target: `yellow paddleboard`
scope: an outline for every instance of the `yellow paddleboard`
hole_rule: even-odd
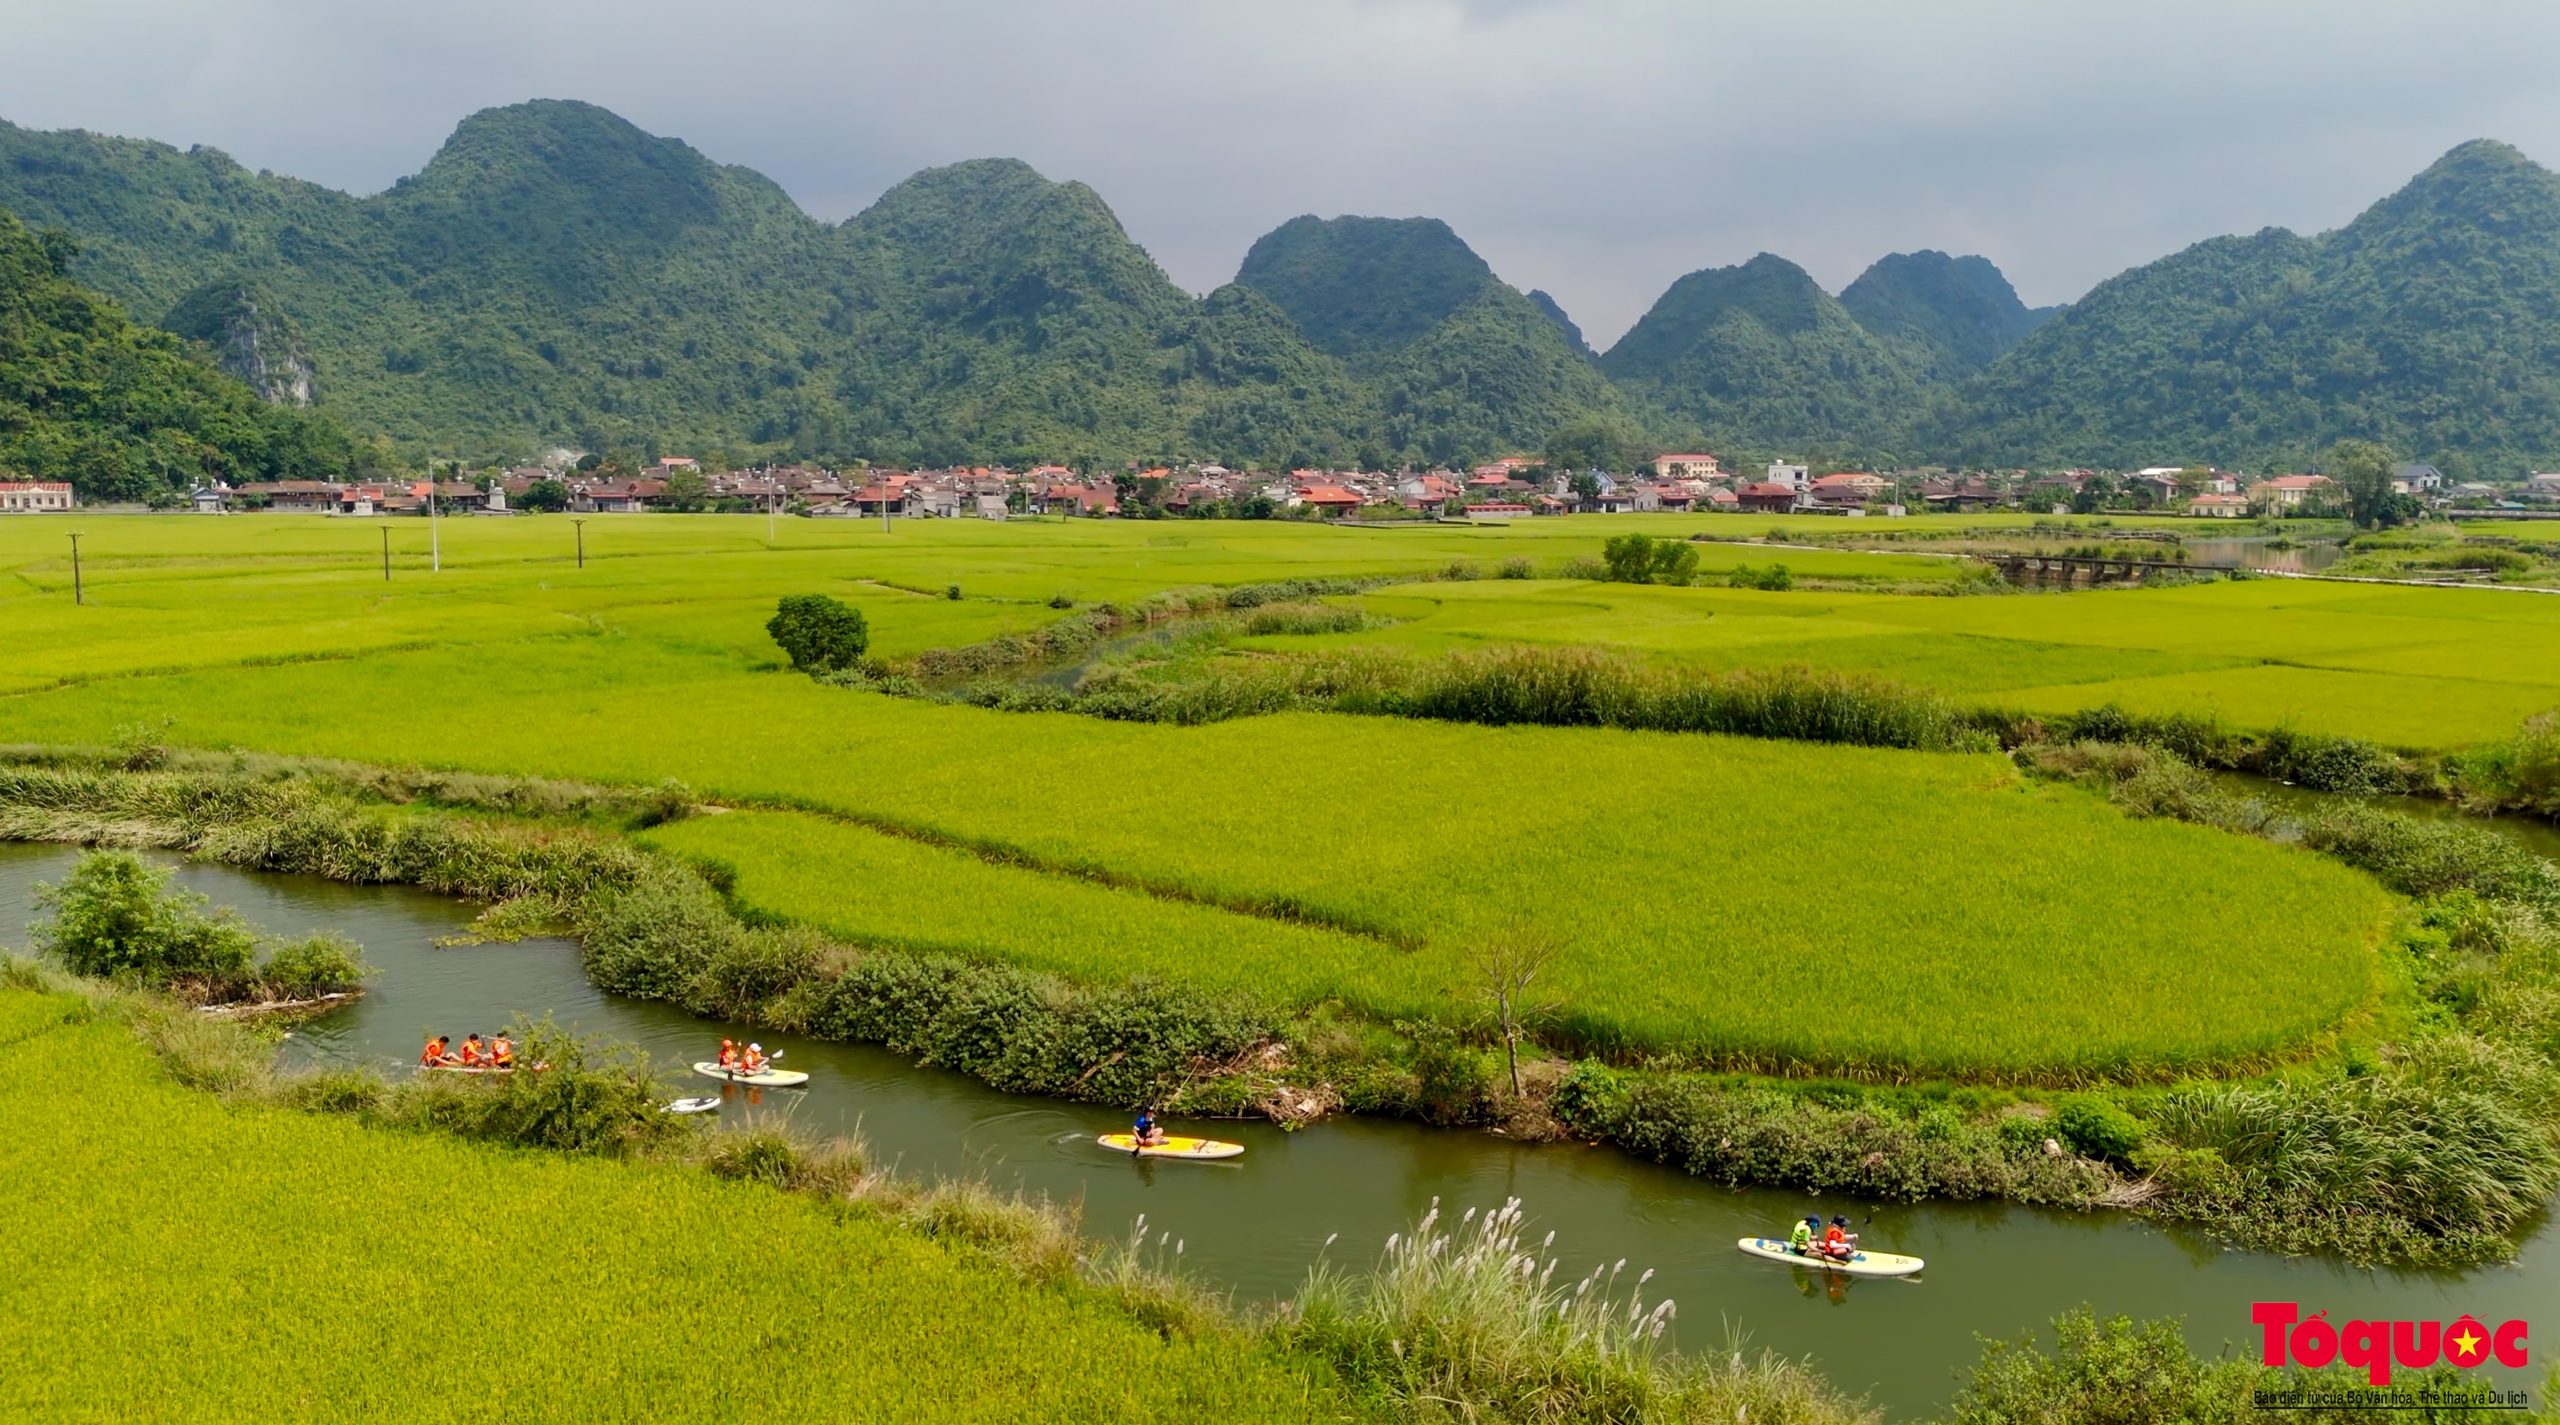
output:
[[[1124,1132],[1100,1135],[1097,1141],[1106,1149],[1135,1156],[1195,1160],[1217,1160],[1240,1156],[1245,1150],[1241,1144],[1191,1137],[1169,1137],[1160,1144],[1139,1148],[1133,1134]]]
[[[1924,1263],[1922,1258],[1887,1253],[1860,1251],[1845,1259],[1798,1255],[1790,1250],[1785,1240],[1768,1238],[1739,1238],[1738,1247],[1746,1254],[1799,1267],[1861,1277],[1896,1277],[1912,1275],[1922,1270]]]

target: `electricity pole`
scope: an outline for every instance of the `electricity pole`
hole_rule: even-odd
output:
[[[572,522],[576,530],[577,550],[577,567],[583,569],[584,560],[583,553],[583,526],[585,519],[576,517]]]
[[[71,532],[70,537],[75,590],[75,605],[82,605],[85,601],[81,577],[79,550],[80,532]]]
[[[382,560],[383,576],[386,582],[391,582],[391,559],[388,544],[388,524],[379,527],[382,543]]]
[[[430,518],[431,534],[431,572],[440,572],[440,538],[438,530],[434,464],[431,459],[429,469],[430,478],[427,484],[427,501]]]

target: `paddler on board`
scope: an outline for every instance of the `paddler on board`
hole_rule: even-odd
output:
[[[1141,1107],[1132,1127],[1132,1136],[1134,1147],[1151,1147],[1160,1146],[1168,1140],[1168,1135],[1156,1117],[1156,1110],[1151,1106]]]
[[[437,1067],[449,1065],[456,1062],[449,1049],[450,1037],[445,1035],[435,1035],[427,1040],[419,1060],[422,1067]]]

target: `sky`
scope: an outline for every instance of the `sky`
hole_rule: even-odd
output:
[[[220,147],[245,164],[366,193],[418,169],[465,113],[534,97],[583,99],[775,179],[815,216],[841,220],[917,168],[1005,155],[1095,187],[1173,279],[1198,292],[1228,280],[1254,238],[1298,213],[1442,217],[1515,286],[1549,290],[1604,349],[1680,274],[1773,252],[1798,261],[1835,292],[1883,253],[1931,248],[1991,257],[2033,305],[2069,301],[2114,273],[2222,232],[2334,228],[2466,138],[2497,137],[2560,164],[2560,7],[2541,0],[2377,4],[2361,0],[2152,0],[2140,6],[2017,0],[1687,0],[930,0],[436,0],[0,0],[0,119]]]

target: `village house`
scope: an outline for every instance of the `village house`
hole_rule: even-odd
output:
[[[2394,493],[2415,496],[2431,494],[2441,489],[2446,481],[2440,472],[2431,465],[2420,463],[2403,463],[2395,467],[2390,481]],[[2552,494],[2560,495],[2560,476],[2552,476]]]
[[[1313,508],[1320,517],[1332,518],[1347,515],[1357,510],[1363,502],[1359,494],[1335,484],[1312,484],[1295,489],[1290,505]]]
[[[1796,489],[1785,484],[1774,482],[1758,482],[1745,487],[1737,493],[1737,502],[1741,510],[1754,513],[1785,513],[1796,509],[1800,496]]]
[[[2274,477],[2250,487],[2246,495],[2250,505],[2276,511],[2290,511],[2308,503],[2325,500],[2338,488],[2329,477],[2315,474],[2294,474]]]
[[[1922,503],[1953,513],[1970,513],[1999,504],[2001,493],[1986,480],[1973,479],[1964,481],[1944,480],[1924,484],[1920,492]]]
[[[573,492],[571,509],[580,512],[609,513],[642,513],[664,496],[665,482],[653,478],[592,482]]]
[[[308,480],[246,482],[232,490],[232,502],[248,508],[262,508],[278,512],[313,513],[332,513],[340,508],[340,486],[330,482]]]
[[[1711,454],[1661,454],[1654,459],[1653,468],[1657,478],[1666,481],[1695,480],[1708,480],[1718,478],[1721,474],[1718,457]]]
[[[2193,516],[2220,518],[2240,518],[2250,514],[2250,502],[2246,497],[2235,494],[2209,493],[2197,495],[2188,501],[2187,512]]]
[[[1471,520],[1487,520],[1506,521],[1514,518],[1531,516],[1533,511],[1530,505],[1518,503],[1489,501],[1466,506],[1466,516]]]
[[[74,507],[74,489],[69,482],[41,482],[8,481],[0,483],[0,513],[31,513],[68,511]]]
[[[1763,483],[1785,487],[1792,494],[1801,494],[1809,489],[1811,482],[1808,465],[1792,464],[1781,461],[1768,464]]]
[[[1844,472],[1821,477],[1812,481],[1805,491],[1811,505],[1828,508],[1860,508],[1891,491],[1891,482],[1878,475],[1866,472]]]

